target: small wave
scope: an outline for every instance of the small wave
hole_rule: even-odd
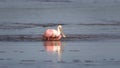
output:
[[[90,23],[83,24],[85,23],[76,24],[79,25],[97,25],[105,26],[109,25],[107,26],[112,25],[112,26],[116,25],[120,25],[120,22],[114,22],[112,23],[92,23],[88,24]]]
[[[45,27],[51,27],[49,26],[53,27],[51,26],[63,25],[67,25],[63,23],[57,23],[59,24],[53,23],[47,23],[43,24],[37,23],[14,23],[12,24],[24,25],[34,26]]]
[[[41,27],[51,27],[59,25],[65,25],[67,24],[59,23],[60,24],[50,23],[41,24],[39,23],[0,23],[0,29],[21,29],[28,28]]]
[[[28,28],[41,27],[53,27],[59,25],[72,25],[70,24],[66,23],[68,24],[62,23],[41,23],[43,24],[39,23],[16,23],[6,22],[2,22],[4,23],[0,23],[0,29],[23,29]],[[120,25],[120,22],[111,22],[113,23],[110,22],[108,23],[86,23],[72,24],[73,25],[78,25],[91,26],[97,25],[102,26],[110,26],[108,25],[112,26],[116,25]]]
[[[116,39],[120,39],[120,35],[115,35],[101,34],[94,34],[96,35],[91,34],[87,35],[88,34],[67,34],[67,37],[66,38],[62,38],[61,41],[96,41],[105,40]],[[42,36],[43,35],[0,35],[0,41],[21,41],[19,42],[26,41],[43,41]]]

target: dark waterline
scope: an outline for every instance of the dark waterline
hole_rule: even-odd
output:
[[[91,34],[92,35],[80,34],[65,34],[68,36],[66,38],[62,38],[61,41],[99,41],[103,40],[101,41],[105,40],[109,40],[112,39],[110,40],[114,39],[112,40],[116,39],[119,40],[120,38],[120,36],[118,35],[114,35],[100,34],[93,35]],[[23,42],[27,41],[25,42],[35,41],[33,42],[39,41],[43,41],[43,39],[42,35],[0,35],[0,41],[7,41],[18,42],[16,41],[20,42],[25,41]]]

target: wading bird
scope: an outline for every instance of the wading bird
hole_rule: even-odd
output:
[[[64,33],[63,34],[62,26],[60,25],[58,25],[57,30],[53,29],[48,29],[45,31],[43,36],[43,40],[60,40],[63,36],[65,38],[66,37]]]

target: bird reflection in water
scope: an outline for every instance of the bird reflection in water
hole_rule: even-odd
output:
[[[52,53],[57,53],[58,58],[58,62],[59,61],[63,60],[61,58],[63,49],[62,51],[62,47],[63,48],[61,41],[45,41],[44,43],[45,49],[47,52]]]

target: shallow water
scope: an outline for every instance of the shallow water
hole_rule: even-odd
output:
[[[62,3],[63,4],[57,3],[47,3],[43,4],[35,3],[26,3],[28,4],[22,3],[8,4],[4,6],[0,2],[0,5],[2,5],[0,9],[0,68],[28,68],[26,67],[33,68],[67,68],[65,67],[74,68],[81,68],[79,67],[88,68],[119,68],[120,66],[120,57],[119,53],[120,47],[120,19],[119,21],[120,15],[119,4],[103,4],[105,5],[96,4],[92,5],[92,4],[87,5]],[[42,36],[45,30],[49,28],[56,28],[59,23],[63,26],[63,30],[67,37],[62,39],[61,41],[44,41],[42,40]]]
[[[120,66],[120,55],[118,53],[120,48],[119,44],[120,41],[115,40],[114,42],[109,41],[95,42],[68,42],[55,41],[37,42],[0,42],[0,67],[3,68],[3,67],[8,68],[25,68],[27,67],[34,68],[32,67],[37,68],[41,67],[43,68],[47,68],[51,67],[54,68],[58,67],[63,68],[69,67],[71,68],[76,67],[74,68],[84,67],[82,68],[91,67],[89,68],[95,67],[102,68],[100,67],[107,68],[114,68],[112,67],[119,68]]]

